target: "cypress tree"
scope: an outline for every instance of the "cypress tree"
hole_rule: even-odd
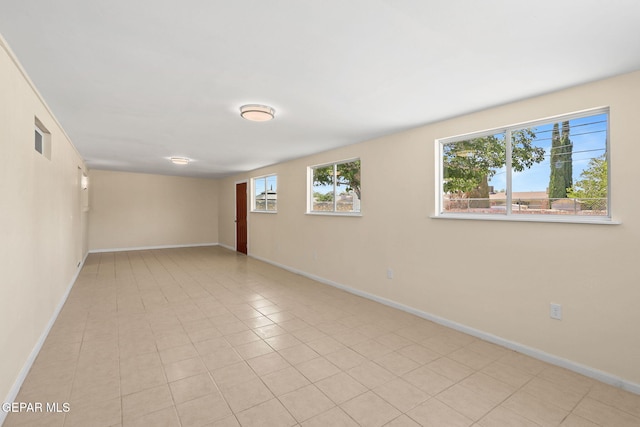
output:
[[[555,123],[553,127],[552,136],[552,142],[550,160],[550,164],[549,199],[567,198],[567,188],[572,187],[572,144],[569,137],[570,129],[569,122],[565,120],[562,124],[562,134],[560,134],[559,124]]]

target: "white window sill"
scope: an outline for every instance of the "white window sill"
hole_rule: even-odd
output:
[[[278,213],[277,209],[276,211],[265,211],[257,210],[253,210],[249,212],[252,213],[269,214],[276,214]]]
[[[573,216],[569,218],[565,216],[537,215],[526,215],[520,214],[507,216],[505,215],[497,215],[449,214],[441,214],[439,215],[431,215],[430,218],[435,219],[471,220],[497,221],[518,222],[532,222],[555,223],[595,224],[602,225],[620,225],[621,221],[615,221],[611,219],[602,217],[583,217]]]
[[[330,216],[351,217],[362,217],[362,214],[359,212],[350,213],[336,212],[306,212],[306,215],[319,216]]]

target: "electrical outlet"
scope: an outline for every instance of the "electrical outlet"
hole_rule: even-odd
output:
[[[561,304],[551,303],[550,306],[550,317],[553,319],[562,320],[562,308]]]
[[[393,279],[394,277],[394,273],[393,269],[389,268],[387,270],[387,278],[389,279]]]

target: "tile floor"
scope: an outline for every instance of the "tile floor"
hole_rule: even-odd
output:
[[[70,412],[9,414],[4,425],[9,426],[359,426],[640,426],[640,397],[408,314],[307,279],[219,247],[91,254],[15,401],[70,403]]]

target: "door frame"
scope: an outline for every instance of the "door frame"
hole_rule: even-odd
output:
[[[233,249],[237,252],[238,237],[237,234],[237,184],[247,183],[246,198],[246,202],[247,210],[246,214],[247,224],[247,256],[249,252],[249,235],[250,207],[249,203],[251,202],[250,197],[251,190],[250,185],[248,178],[243,180],[239,180],[234,182],[234,192],[233,190],[234,198],[234,244]]]
[[[83,188],[82,184],[85,174],[83,170],[80,166],[77,166],[76,175],[76,181],[72,198],[74,206],[74,215],[72,216],[73,238],[74,252],[77,259],[77,263],[76,268],[79,268],[84,257],[83,250]]]

